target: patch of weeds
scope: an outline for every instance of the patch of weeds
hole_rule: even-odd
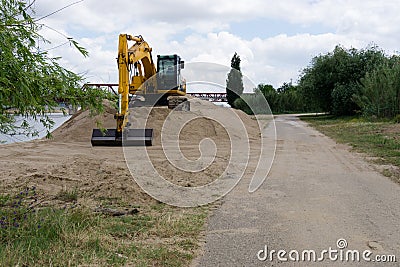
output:
[[[189,251],[190,251],[197,248],[198,246],[198,244],[189,239],[187,239],[177,242],[177,245],[184,250]]]
[[[179,236],[188,238],[193,237],[198,234],[201,230],[205,222],[207,215],[203,206],[198,208],[190,209],[185,209],[178,213],[172,210],[166,211],[157,217],[156,226],[153,230],[155,235],[165,238],[170,238],[175,236]]]
[[[96,225],[95,217],[86,211],[81,210],[67,211],[45,207],[37,208],[35,206],[37,202],[37,196],[35,187],[27,188],[14,196],[1,197],[3,206],[0,210],[0,266],[46,266],[50,265],[59,266],[64,264],[69,261],[70,253],[80,255],[87,253],[92,254],[92,248],[90,252],[76,248],[68,250],[72,244],[82,244],[82,242],[77,242],[73,236],[78,236],[88,229]],[[83,255],[76,262],[83,263]]]
[[[125,216],[110,218],[110,223],[106,227],[107,232],[113,237],[124,238],[131,238],[136,237],[140,235],[149,231],[154,225],[154,218],[149,215],[135,215],[133,216]]]
[[[101,204],[99,205],[105,208],[114,208],[124,206],[125,208],[126,204],[121,201],[121,198],[117,197],[100,197],[97,199]]]
[[[400,123],[400,114],[396,115],[393,119],[393,122],[396,123]]]
[[[207,216],[208,208],[181,209],[159,204],[145,209],[138,214],[115,217],[105,216],[95,213],[91,210],[82,208],[70,209],[59,209],[48,207],[38,207],[36,188],[27,188],[16,195],[0,195],[0,266],[63,266],[67,265],[122,266],[187,266],[193,258],[197,246],[197,239],[202,229]],[[65,200],[73,200],[78,193],[70,195],[64,192],[58,196]]]
[[[144,252],[144,256],[149,259],[155,262],[162,262],[166,265],[163,266],[183,266],[182,258],[183,259],[187,261],[191,260],[192,258],[191,254],[180,252],[175,250],[171,250],[164,246],[149,246]]]
[[[37,201],[36,187],[27,188],[14,196],[2,197],[3,206],[0,210],[0,242],[1,246],[0,253],[0,265],[8,266],[15,265],[19,261],[28,260],[32,255],[37,253],[42,249],[47,248],[49,241],[57,238],[60,228],[56,229],[48,226],[51,224],[47,215],[52,212],[49,210],[38,210],[33,207]]]
[[[0,195],[0,207],[4,207],[9,201],[10,197],[9,195]]]
[[[390,178],[391,176],[392,178],[392,172],[388,169],[383,169],[382,172],[383,175]]]
[[[165,209],[166,208],[166,204],[162,203],[158,203],[151,206],[151,207],[154,211],[158,211],[159,212]]]
[[[168,247],[155,244],[150,245],[141,243],[143,244],[136,244],[132,245],[129,249],[135,258],[134,262],[134,266],[169,266],[174,267],[187,266],[187,263],[193,259],[193,255],[188,252],[183,252],[169,248]]]
[[[55,197],[57,199],[66,202],[76,202],[78,199],[78,189],[76,188],[72,190],[63,189],[60,191],[58,193]]]
[[[19,230],[25,228],[28,221],[28,218],[32,217],[35,211],[31,206],[37,201],[36,192],[36,188],[34,187],[30,188],[28,187],[22,191],[18,194],[14,196],[6,195],[2,195],[0,198],[0,205],[3,209],[0,209],[0,229],[2,230],[0,233],[0,240],[5,242],[11,239],[19,234]]]

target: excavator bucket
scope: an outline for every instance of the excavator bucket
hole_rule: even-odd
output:
[[[103,131],[99,129],[93,129],[91,141],[92,146],[152,146],[153,133],[153,129],[131,129],[127,130],[123,135],[117,133],[116,129],[107,129]]]

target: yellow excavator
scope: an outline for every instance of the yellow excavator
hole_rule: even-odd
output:
[[[181,71],[184,67],[184,63],[178,55],[157,55],[157,69],[152,58],[152,49],[142,36],[134,36],[126,34],[119,34],[118,56],[117,60],[118,64],[119,77],[118,92],[118,111],[114,117],[116,120],[116,128],[103,130],[99,129],[93,129],[91,141],[92,146],[113,146],[130,145],[134,146],[139,145],[152,145],[153,133],[153,129],[131,129],[128,120],[130,100],[133,106],[167,106],[172,109],[178,107],[182,110],[190,110],[189,102],[186,97],[186,82],[182,76]],[[133,42],[132,46],[128,48],[129,42]]]

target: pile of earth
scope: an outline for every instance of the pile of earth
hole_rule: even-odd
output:
[[[116,110],[111,102],[104,102],[105,111],[102,115],[93,116],[86,110],[78,112],[65,123],[53,132],[53,138],[49,140],[45,139],[6,145],[1,145],[0,156],[0,193],[16,192],[26,187],[36,187],[41,196],[38,202],[42,205],[64,205],[66,200],[62,197],[65,192],[77,192],[77,205],[83,205],[93,207],[109,204],[114,202],[125,203],[129,206],[140,206],[155,203],[155,200],[145,193],[135,182],[126,164],[122,148],[114,147],[92,147],[90,141],[93,128],[99,128],[99,124],[105,128],[115,128],[114,114]],[[228,121],[232,119],[232,110],[228,108],[217,106],[207,101],[191,99],[191,112],[177,111],[172,111],[165,107],[158,107],[152,108],[146,107],[134,108],[131,112],[133,126],[142,126],[147,114],[151,114],[145,123],[145,127],[154,129],[154,139],[153,146],[148,148],[148,153],[154,166],[167,180],[182,186],[197,186],[206,184],[217,178],[225,169],[230,158],[231,140],[229,135],[223,125],[215,120],[203,114],[217,114],[220,119]],[[163,152],[161,141],[161,134],[165,128],[173,128],[182,127],[179,136],[170,136],[166,133],[166,140],[178,138],[184,155],[189,159],[194,160],[200,156],[199,144],[205,137],[213,140],[217,148],[217,154],[214,162],[209,168],[197,173],[184,173],[168,162]],[[234,111],[246,127],[250,142],[255,145],[259,141],[260,131],[256,120],[239,111]],[[137,162],[148,159],[142,155],[137,155]]]

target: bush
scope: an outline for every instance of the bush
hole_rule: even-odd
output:
[[[240,98],[236,99],[234,103],[235,108],[239,109],[250,115],[259,114],[270,114],[272,113],[268,103],[263,94],[259,92],[255,93],[249,94],[242,94]]]
[[[249,115],[253,115],[253,113],[247,104],[242,98],[243,97],[240,97],[236,99],[233,104],[235,108],[236,108],[243,111],[244,112]]]
[[[397,114],[393,119],[394,122],[396,123],[400,123],[400,114]]]
[[[353,100],[353,95],[359,93],[359,85],[352,83],[348,84],[336,84],[332,92],[332,113],[339,116],[346,115],[354,115],[359,108],[357,104]]]
[[[381,49],[375,46],[368,47],[362,50],[350,49],[346,49],[338,45],[332,52],[325,55],[321,55],[314,58],[308,68],[304,69],[299,81],[299,86],[303,95],[308,105],[318,110],[328,111],[340,115],[349,115],[354,114],[354,109],[356,106],[353,102],[353,90],[358,88],[353,86],[358,83],[367,73],[372,71],[384,63],[388,60]]]
[[[375,70],[367,74],[363,80],[362,78],[362,86],[359,94],[354,97],[354,99],[361,108],[364,116],[375,116],[379,118],[387,117],[388,118],[392,118],[400,113],[400,71],[399,58],[392,58],[392,63],[383,65]]]

